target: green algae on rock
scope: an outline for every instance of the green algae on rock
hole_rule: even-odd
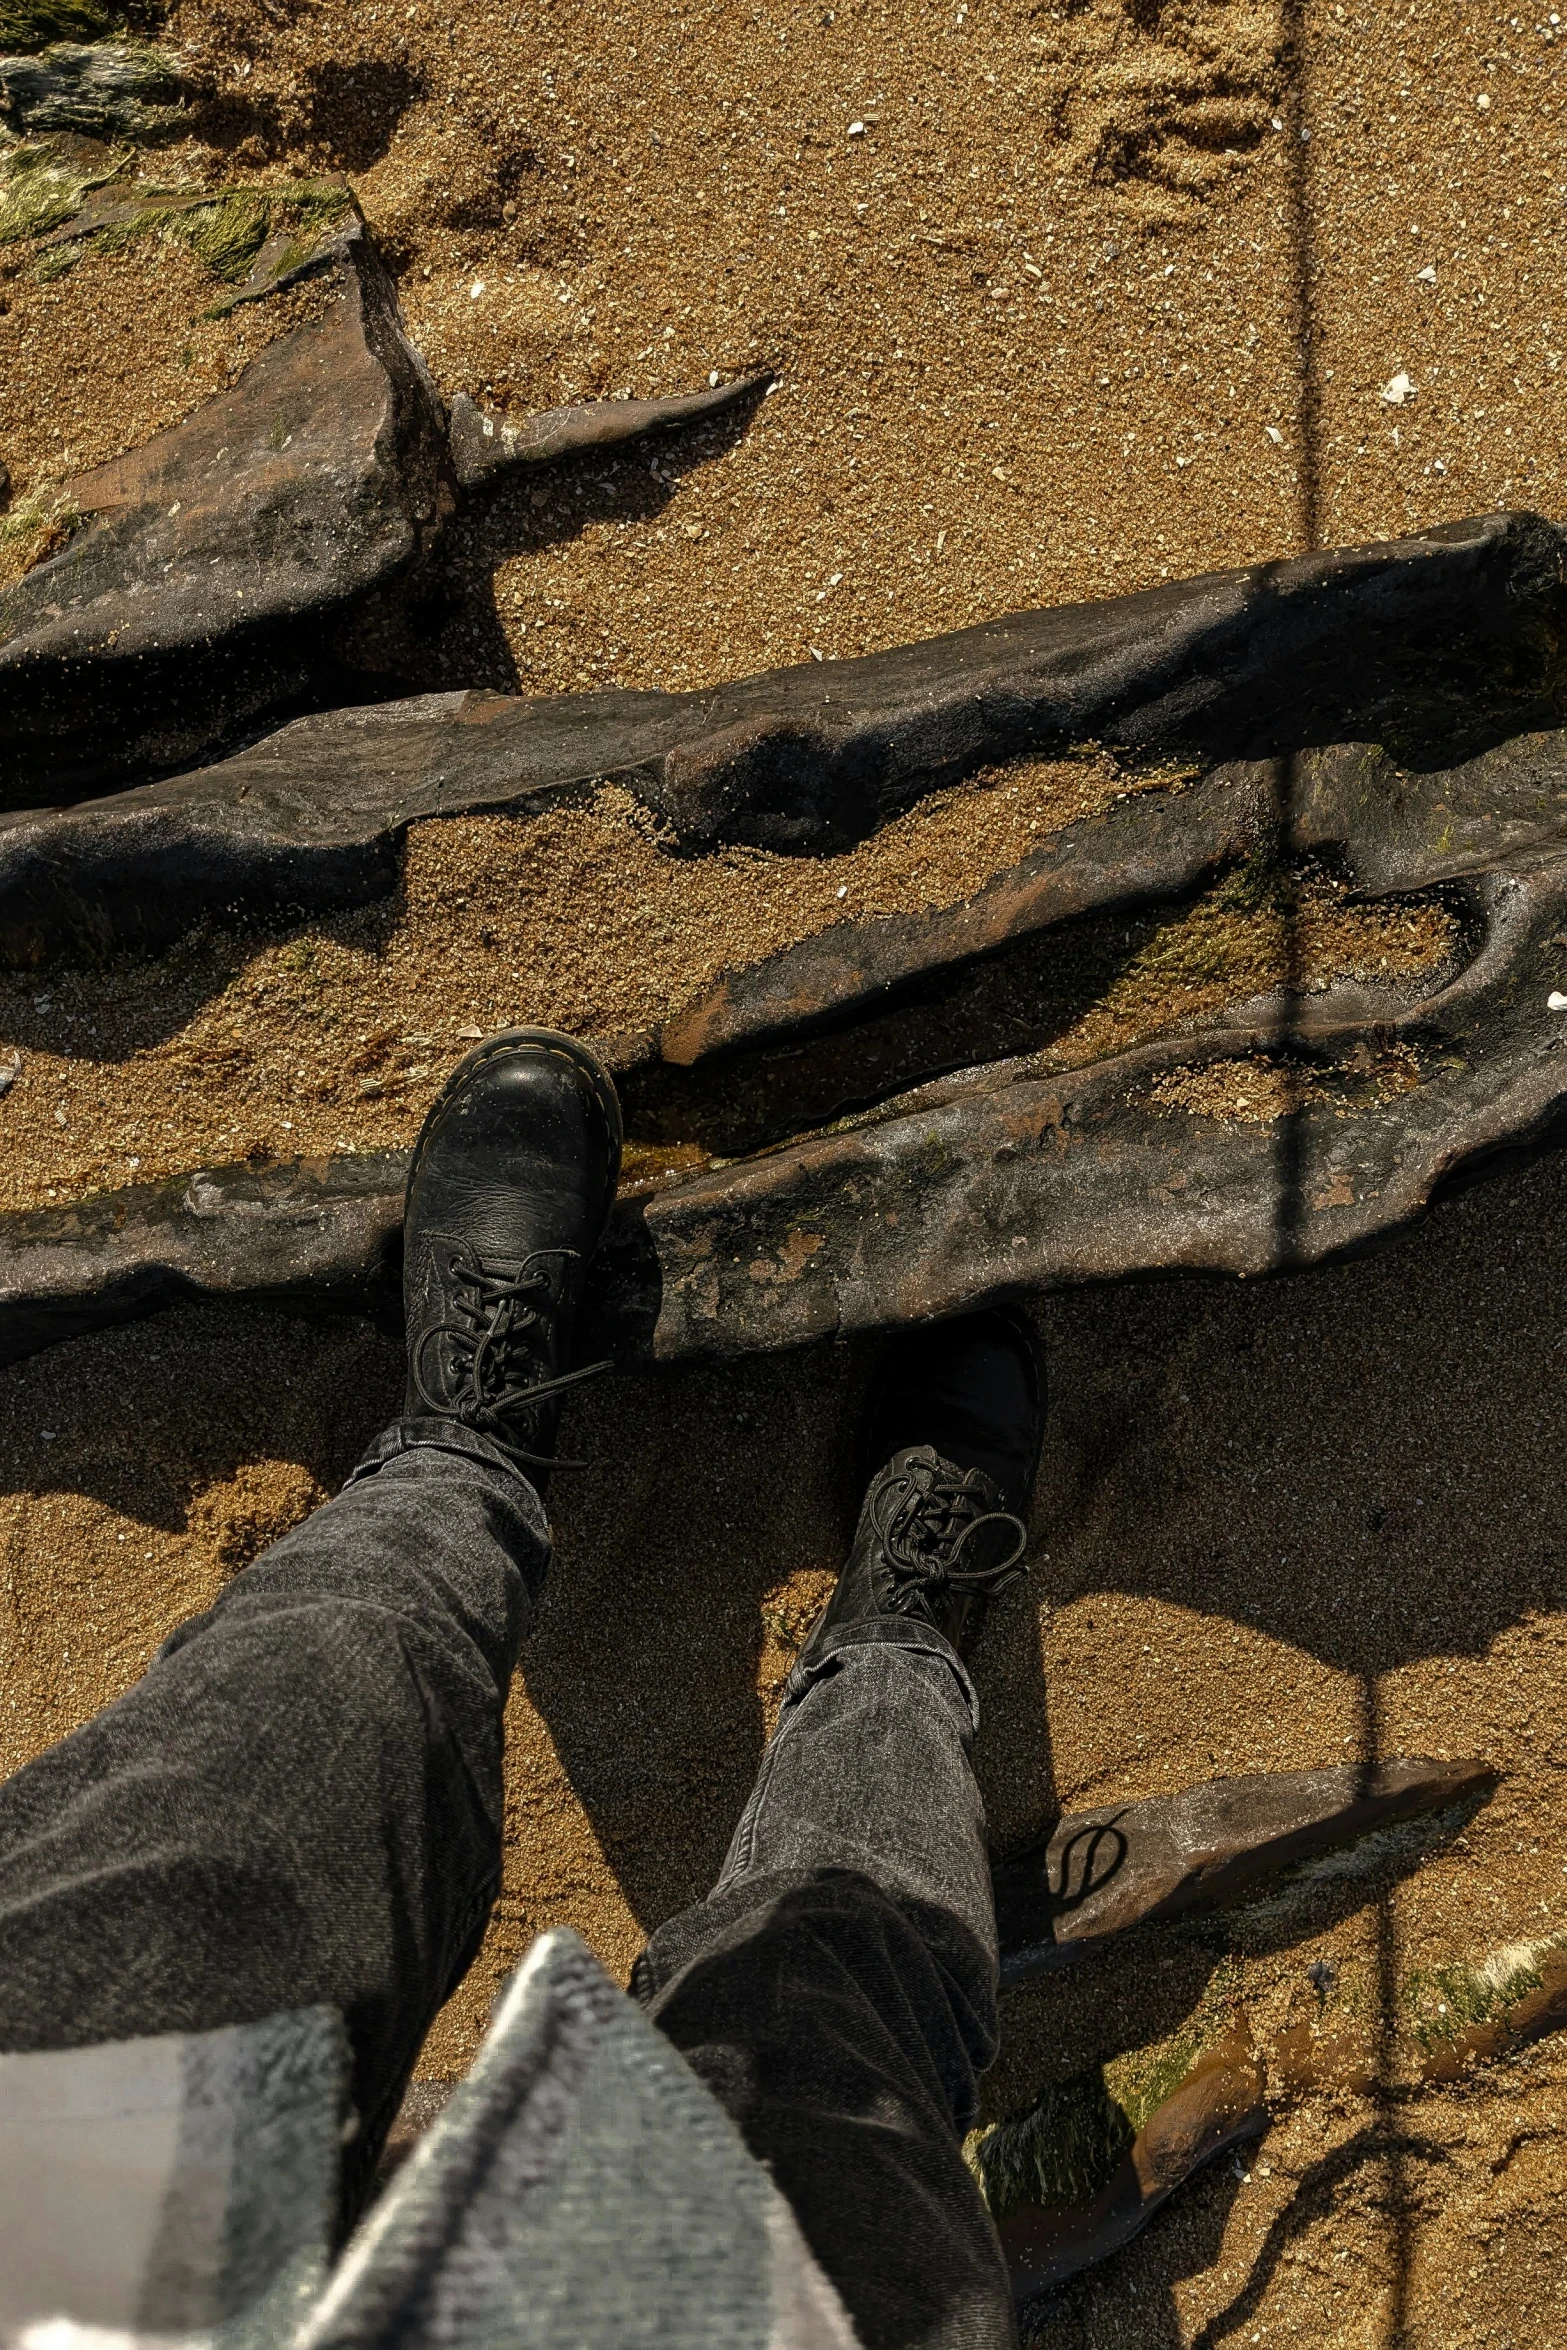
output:
[[[104,141],[121,140],[147,144],[180,136],[187,126],[177,65],[168,53],[147,42],[126,37],[89,43],[57,42],[31,55],[0,55],[0,119],[7,119],[14,130],[31,135],[63,133]]]

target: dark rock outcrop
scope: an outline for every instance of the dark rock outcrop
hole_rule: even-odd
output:
[[[1567,1021],[1549,1005],[1560,975],[1567,878],[1561,867],[1493,878],[1484,892],[1485,945],[1453,985],[1400,1011],[1365,988],[1270,1004],[1066,1075],[1032,1065],[1028,1056],[970,1067],[915,1089],[838,1128],[704,1174],[649,1202],[644,1217],[661,1276],[652,1350],[663,1357],[775,1347],[953,1313],[981,1299],[1157,1269],[1255,1273],[1296,1268],[1350,1253],[1416,1214],[1453,1170],[1492,1151],[1552,1135],[1567,1101]],[[1295,1080],[1299,1104],[1271,1123],[1171,1106],[1169,1079],[1237,1066]],[[1398,1071],[1408,1090],[1385,1090],[1380,1073],[1391,1054],[1407,1055]]]
[[[1416,1214],[1455,1171],[1495,1151],[1554,1138],[1567,1108],[1567,737],[1552,733],[1514,738],[1444,771],[1414,771],[1361,744],[1217,771],[1183,795],[1146,794],[1067,829],[1035,860],[958,908],[900,923],[846,927],[731,978],[663,1036],[624,1040],[618,1058],[632,1139],[732,1160],[620,1208],[594,1278],[597,1332],[628,1361],[761,1351],[943,1315],[985,1298],[1161,1268],[1259,1274],[1349,1254]],[[1064,914],[1190,887],[1193,875],[1250,847],[1327,855],[1366,898],[1439,890],[1459,941],[1445,966],[1418,983],[1351,983],[1244,1003],[1085,1067],[1062,1071],[1028,1038],[1026,994],[986,989],[1012,953],[1046,954]],[[189,1296],[369,1298],[395,1256],[402,1164],[348,1159],[316,1167],[212,1171],[182,1183],[0,1220],[0,1352],[16,1355],[72,1330]],[[1233,1097],[1259,1084],[1277,1097],[1279,1115],[1236,1109]]]
[[[1382,1762],[1212,1781],[1176,1794],[1066,1817],[1029,1853],[994,1870],[1004,1986],[1103,1954],[1120,1934],[1204,1917],[1246,1900],[1299,1866],[1415,1818],[1443,1813],[1449,1831],[1491,1795],[1500,1774],[1481,1762],[1394,1758]],[[1077,2204],[1018,2196],[1018,2148],[1043,2114],[1000,2125],[1001,2147],[981,2145],[980,2173],[1002,2190],[998,2221],[1018,2303],[1050,2290],[1124,2247],[1174,2192],[1221,2152],[1264,2134],[1270,2123],[1265,2069],[1244,2019],[1236,2019],[1135,2131],[1106,2099],[1097,2193],[1091,2153]],[[1117,2122],[1131,2139],[1115,2160]]]
[[[1294,755],[1313,745],[1380,744],[1411,785],[1559,717],[1565,537],[1551,525],[1522,513],[1455,524],[1411,540],[1215,575],[1100,604],[1021,614],[862,660],[776,671],[691,695],[615,692],[534,701],[480,693],[437,695],[300,719],[220,763],[67,809],[16,811],[0,822],[0,956],[27,963],[64,951],[156,943],[236,899],[253,912],[356,902],[391,889],[406,825],[429,816],[484,810],[528,811],[612,777],[635,791],[693,851],[729,841],[816,852],[857,838],[920,797],[988,763],[1092,738],[1224,763]],[[419,528],[376,523],[374,500],[362,529],[361,582],[414,559]],[[71,581],[72,548],[21,583],[41,615],[48,580]],[[38,621],[63,680],[76,621]],[[8,670],[22,674],[24,650],[0,641],[0,747],[5,743]],[[113,660],[94,663],[82,708],[102,715]],[[417,439],[433,523],[441,492],[429,439]],[[68,730],[76,704],[63,699],[57,723]],[[287,562],[273,592],[287,602]]]
[[[621,1207],[596,1273],[594,1318],[627,1361],[764,1350],[941,1315],[986,1298],[1157,1268],[1261,1273],[1352,1252],[1415,1214],[1456,1170],[1497,1150],[1552,1139],[1567,1122],[1567,734],[1525,725],[1550,706],[1558,540],[1534,520],[1507,516],[1387,550],[1163,590],[1156,599],[1020,619],[833,671],[785,672],[702,697],[600,696],[533,705],[471,695],[303,721],[217,768],[56,815],[0,823],[0,904],[12,953],[151,935],[226,900],[316,902],[392,886],[398,830],[416,816],[485,805],[537,806],[613,771],[703,839],[719,821],[759,826],[782,804],[780,772],[752,756],[766,739],[786,762],[808,737],[822,762],[793,806],[826,824],[825,774],[857,725],[860,772],[881,777],[847,805],[860,824],[976,755],[1044,741],[1091,709],[1145,743],[1174,701],[1196,738],[1249,752],[1284,735],[1285,752],[1226,758],[1186,788],[1142,791],[1073,825],[955,908],[835,928],[722,981],[659,1034],[620,1040],[629,1135],[697,1175]],[[313,1167],[212,1170],[175,1184],[0,1220],[0,1353],[191,1295],[392,1301],[402,1164],[348,1159]],[[1063,925],[1092,912],[1181,896],[1227,865],[1258,857],[1326,861],[1364,900],[1439,892],[1456,944],[1424,980],[1277,993],[1183,1025],[1085,1068],[1058,1068],[1031,1006]],[[1474,681],[1491,661],[1445,760],[1434,755],[1462,646]],[[1336,646],[1335,704],[1321,663]]]
[[[0,763],[6,804],[75,797],[127,768],[176,765],[256,716],[324,685],[323,622],[412,569],[437,532],[452,499],[441,405],[424,364],[403,333],[393,288],[359,221],[350,219],[321,260],[330,288],[321,316],[267,346],[230,391],[142,447],[68,485],[83,521],[65,547],[0,595]]]
[[[383,1294],[388,1250],[400,1226],[406,1159],[401,1155],[251,1168],[245,1165],[101,1195],[81,1203],[0,1219],[0,1361],[15,1360],[62,1338],[192,1299],[226,1297],[332,1309],[361,1307]]]
[[[1240,1931],[1243,1947],[1320,1932],[1326,1911],[1359,1908],[1368,1898],[1367,1868],[1384,1884],[1457,1835],[1494,1791],[1501,1774],[1481,1762],[1393,1758],[1374,1763],[1212,1781],[1172,1794],[1062,1818],[1028,1853],[994,1869],[1004,1987],[1110,1953],[1120,1941],[1120,1975],[1129,1980],[1160,1964],[1152,1933],[1205,1921],[1187,1949],[1215,1950],[1212,1913],[1265,1896]],[[1173,2193],[1224,2150],[1265,2134],[1271,2120],[1268,2091],[1317,2071],[1328,2049],[1341,2085],[1364,2090],[1371,2072],[1340,2030],[1320,2037],[1310,2023],[1293,2025],[1259,2051],[1247,2017],[1230,2000],[1201,2020],[1195,2054],[1167,2094],[1160,2085],[1172,2044],[1113,2088],[1108,2070],[1090,2057],[1075,2073],[1055,2067],[1032,2104],[992,2121],[970,2152],[996,2222],[1020,2305],[1124,2248]],[[1345,1867],[1330,1856],[1372,1836],[1377,1846]],[[1425,1835],[1387,1835],[1422,1817]],[[1038,1994],[1024,1994],[1039,2026],[1043,2016]],[[1313,1967],[1312,1978],[1330,1983],[1333,1970]]]
[[[62,188],[66,218],[44,206],[35,243],[40,253],[93,239],[179,233],[229,282],[209,313],[215,317],[311,276],[323,282],[322,314],[268,345],[230,390],[140,448],[64,485],[55,516],[65,543],[0,595],[0,811],[70,802],[191,764],[293,709],[359,703],[383,681],[363,669],[364,645],[406,614],[430,580],[429,561],[459,492],[517,465],[537,465],[704,421],[760,391],[765,375],[675,399],[584,402],[513,425],[484,414],[460,394],[450,415],[401,321],[395,291],[344,183],[296,181],[264,189],[147,187],[112,173]],[[0,110],[90,105],[108,88],[167,94],[167,61],[143,45],[103,44],[0,60]]]

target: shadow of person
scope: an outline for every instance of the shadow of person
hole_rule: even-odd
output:
[[[520,1676],[643,1933],[708,1893],[753,1780],[790,1652],[841,1561],[855,1504],[850,1442],[869,1369],[869,1349],[844,1347],[613,1381],[584,1389],[562,1428],[562,1448],[590,1465],[555,1477],[549,1498],[558,1549],[537,1632],[521,1658]],[[778,1645],[763,1618],[782,1611]]]
[[[0,1730],[0,1777],[71,1732],[139,1679],[173,1628],[209,1608],[227,1581],[334,1492],[399,1403],[402,1352],[360,1320],[300,1321],[280,1313],[207,1304],[82,1337],[0,1370],[0,1544],[6,1558],[0,1612],[6,1703]]]
[[[407,916],[406,837],[390,850],[375,894],[361,902],[312,911],[294,908],[245,917],[230,910],[222,922],[202,924],[162,950],[126,945],[101,954],[87,941],[50,964],[46,983],[34,972],[0,972],[0,1035],[21,1053],[24,1066],[36,1055],[61,1055],[106,1069],[118,1069],[184,1035],[257,957],[279,949],[273,982],[295,990],[299,1007],[311,1004],[319,985],[318,959],[323,942],[348,951],[371,969],[384,954]],[[253,1042],[237,1032],[227,1038],[209,1036],[199,1047],[204,1067],[243,1084],[256,1068]],[[360,1072],[344,1065],[336,1078],[348,1100]]]
[[[1190,2350],[1214,2350],[1251,2327],[1271,2281],[1296,2244],[1305,2241],[1338,2207],[1343,2191],[1365,2171],[1383,2172],[1391,2162],[1417,2163],[1436,2175],[1453,2167],[1454,2153],[1437,2139],[1396,2126],[1391,2130],[1380,2117],[1331,2150],[1303,2173],[1288,2202],[1271,2223],[1238,2291],[1190,2339]],[[1401,2332],[1386,2338],[1400,2340]]]
[[[1179,2281],[1211,2271],[1218,2262],[1247,2159],[1245,2148],[1204,2170],[1152,2219],[1144,2233],[1113,2260],[1027,2305],[1020,2330],[1028,2350],[1087,2350],[1108,2340],[1135,2344],[1137,2350],[1188,2350],[1190,2337],[1174,2296]]]
[[[1560,1299],[1567,1295],[1567,1154],[1552,1154],[1449,1200],[1374,1257],[1265,1284],[1193,1279],[1090,1288],[1052,1300],[1044,1315],[1054,1394],[1036,1523],[1034,1588],[1001,1604],[974,1658],[985,1718],[978,1759],[997,1843],[1012,1843],[1053,1815],[1062,1738],[1045,1719],[1071,1693],[1072,1647],[1052,1642],[1054,1684],[1043,1690],[1035,1606],[1108,1593],[1155,1599],[1214,1628],[1245,1624],[1368,1687],[1412,1660],[1477,1657],[1532,1612],[1558,1608],[1567,1498],[1558,1470],[1567,1423]],[[643,1932],[708,1891],[751,1783],[777,1685],[768,1616],[784,1594],[806,1618],[840,1564],[856,1499],[854,1437],[876,1350],[859,1344],[603,1383],[575,1404],[562,1441],[592,1466],[556,1477],[551,1499],[560,1555],[522,1677]],[[193,1486],[268,1447],[305,1461],[329,1485],[396,1401],[394,1349],[346,1326],[337,1358],[309,1326],[211,1308],[83,1342],[6,1375],[17,1487],[37,1491],[20,1452],[42,1467],[40,1420],[60,1440],[50,1474],[152,1522],[179,1527]],[[1173,2277],[1213,2261],[1227,2192],[1224,2166],[1184,2192],[1092,2294],[1131,2293],[1138,2342],[1160,2343]],[[1157,2011],[1135,2009],[1086,1968],[1077,1995],[1101,2020],[1070,2061],[1108,2059],[1203,1999],[1213,1956],[1197,1942],[1162,1953]],[[1012,2110],[1029,2094],[1028,2065],[1062,2064],[1069,2016],[1031,2054],[1009,2009],[1001,2087]],[[1258,1715],[1221,1768],[1269,1767],[1269,1723]],[[1210,1672],[1179,1701],[1186,1716],[1225,1697],[1225,1656],[1215,1649]],[[1298,1761],[1376,1760],[1377,1718],[1368,1706],[1364,1756],[1336,1747]],[[1131,1708],[1129,1674],[1095,1690],[1100,1709]],[[167,1433],[148,1398],[167,1397]]]
[[[210,1303],[91,1333],[0,1369],[0,1498],[78,1495],[151,1531],[178,1537],[190,1532],[192,1507],[215,1486],[232,1485],[258,1464],[288,1464],[298,1470],[300,1491],[335,1493],[371,1440],[399,1408],[403,1381],[402,1347],[358,1316],[302,1319],[282,1311]],[[228,1572],[247,1562],[268,1537],[264,1519],[218,1549]]]
[[[586,1389],[561,1440],[594,1465],[556,1479],[551,1495],[558,1561],[538,1632],[522,1659],[522,1680],[644,1932],[709,1891],[754,1777],[788,1663],[843,1561],[859,1503],[859,1423],[883,1348],[872,1342],[676,1372]],[[973,1659],[983,1721],[975,1759],[998,1844],[1055,1805],[1036,1619],[1024,1588],[999,1601]],[[770,1618],[777,1627],[771,1675],[766,1665]]]
[[[993,1856],[1007,1852],[1043,1823],[1060,1815],[1050,1734],[1037,1580],[1032,1571],[1027,1579],[1005,1590],[994,1603],[969,1663],[980,1704],[980,1726],[972,1754],[985,1805],[988,1838]],[[1036,1511],[1031,1554],[1038,1542],[1038,1515]]]
[[[1235,1723],[1225,1664],[1233,1627],[1245,1627],[1347,1677],[1348,1710],[1322,1722],[1323,1748],[1293,1762],[1375,1761],[1412,1742],[1378,1692],[1405,1665],[1480,1657],[1531,1615],[1558,1609],[1567,1507],[1555,1469],[1567,1428],[1560,1301],[1567,1269],[1567,1154],[1551,1153],[1451,1197],[1372,1257],[1264,1284],[1185,1278],[1082,1291],[1051,1301],[1048,1322],[1055,1402],[1042,1479],[1040,1574],[1058,1607],[1112,1595],[1151,1599],[1197,1619],[1210,1659],[1166,1728],[1176,1747],[1204,1745],[1204,1708],[1214,1708],[1214,1764],[1231,1773],[1276,1766],[1271,1719]],[[1022,1989],[1003,2001],[1001,2058],[985,2086],[989,2114],[1019,2113],[1061,2070],[1158,2042],[1207,1998],[1220,1943],[1197,1931],[1121,1951],[1109,1965]],[[1211,2175],[1186,2188],[1135,2249],[1064,2294],[1036,2338],[1051,2347],[1105,2336],[1114,2312],[1139,2344],[1187,2339],[1173,2328],[1173,2278],[1213,2263],[1222,2222],[1204,2251],[1187,2232],[1217,2191]],[[1289,2208],[1202,2340],[1245,2339],[1288,2243],[1323,2216],[1358,2164],[1377,2155],[1396,2170],[1427,2159],[1391,2109],[1367,2141],[1342,2150]],[[1284,1916],[1262,1942],[1281,1949],[1366,1906],[1388,1927],[1393,1879],[1447,1842],[1451,1822],[1434,1824],[1431,1843],[1322,1894],[1308,1916]],[[1049,1700],[1058,1715],[1068,1698],[1081,1629],[1052,1638]],[[1126,1659],[1126,1769],[1146,1769],[1134,1732],[1155,1728],[1133,1698],[1135,1658]],[[1396,2031],[1396,1984],[1387,1966],[1378,1992],[1384,2039]],[[1411,2245],[1391,2220],[1393,2267],[1407,2269]],[[1115,1799],[1115,1764],[1090,1799]],[[1115,1710],[1116,1690],[1098,1680],[1096,1702]]]

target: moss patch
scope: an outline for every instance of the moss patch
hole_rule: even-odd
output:
[[[67,222],[80,210],[87,195],[113,177],[118,166],[95,173],[83,171],[58,154],[50,141],[22,142],[0,153],[0,246],[39,236]]]
[[[1343,979],[1394,984],[1438,971],[1459,948],[1458,924],[1440,898],[1356,903],[1344,882],[1317,870],[1290,871],[1261,858],[1233,872],[1195,904],[1176,912],[1083,926],[1063,964],[1063,981],[1077,980],[1083,1007],[1050,1041],[1050,1061],[1061,1068],[1079,1067],[1126,1051],[1155,1033],[1277,991],[1314,994]]]
[[[1543,1962],[1567,1946],[1567,1933],[1539,1940],[1505,1945],[1478,1962],[1464,1961],[1411,1971],[1403,1986],[1403,1998],[1410,2029],[1422,2052],[1429,2056],[1459,2039],[1471,2028],[1495,2022],[1519,2002],[1544,1986]]]
[[[79,235],[59,242],[39,259],[38,271],[59,273],[87,253],[120,254],[157,237],[186,246],[216,277],[237,289],[205,314],[214,318],[224,315],[237,301],[270,291],[306,262],[327,233],[353,210],[353,196],[342,183],[302,181],[189,193],[148,186],[129,191],[125,203],[107,208],[84,208],[79,200],[33,229],[21,228],[13,234],[39,234],[80,215]],[[260,284],[252,274],[269,240],[284,239],[268,256]]]
[[[1159,1109],[1232,1123],[1268,1125],[1326,1099],[1335,1099],[1339,1114],[1348,1115],[1374,1101],[1390,1100],[1417,1088],[1421,1080],[1420,1063],[1410,1046],[1395,1046],[1375,1055],[1363,1044],[1357,1053],[1330,1073],[1340,1087],[1347,1081],[1348,1092],[1330,1089],[1329,1072],[1306,1062],[1262,1054],[1184,1066],[1162,1075],[1150,1089],[1150,1098]]]
[[[179,136],[189,125],[181,104],[180,73],[173,56],[150,43],[129,37],[89,43],[57,42],[31,56],[0,55],[0,99],[15,128],[31,136],[63,134],[105,141],[152,143]]]
[[[964,2151],[998,2224],[1022,2204],[1035,2203],[1052,2210],[1077,2210],[1092,2202],[1107,2183],[1152,2115],[1184,2082],[1201,2056],[1222,2037],[1233,2016],[1242,1983],[1240,1961],[1226,1956],[1215,1969],[1197,2009],[1171,2036],[1047,2087],[1024,2113],[971,2134]]]
[[[42,489],[16,502],[0,519],[0,587],[9,583],[64,546],[82,519],[75,501],[64,495]]]
[[[1103,2070],[1092,2070],[1048,2086],[1028,2113],[973,2134],[966,2148],[970,2165],[998,2224],[1019,2206],[1034,2203],[1053,2210],[1077,2209],[1091,2202],[1131,2148],[1136,2133],[1125,2110],[1110,2093]]]

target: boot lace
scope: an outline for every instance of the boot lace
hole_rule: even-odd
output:
[[[905,1613],[918,1609],[926,1596],[942,1589],[993,1595],[1027,1574],[1020,1562],[1029,1537],[1025,1523],[1011,1512],[985,1509],[982,1498],[956,1477],[922,1464],[885,1479],[872,1500],[872,1521],[892,1578],[891,1611]],[[976,1536],[989,1526],[1009,1528],[1014,1539],[1005,1557],[988,1562],[970,1550]]]
[[[588,1463],[555,1459],[519,1444],[509,1424],[539,1404],[615,1367],[609,1359],[572,1371],[541,1378],[528,1376],[538,1368],[541,1317],[533,1301],[551,1289],[548,1259],[578,1259],[580,1252],[568,1248],[535,1250],[510,1274],[486,1265],[474,1251],[453,1248],[445,1259],[454,1288],[450,1319],[424,1330],[410,1365],[412,1384],[432,1414],[457,1417],[463,1424],[495,1437],[519,1460],[540,1468],[582,1469]],[[453,1360],[453,1393],[433,1393],[423,1367],[431,1343],[443,1337],[450,1341]]]

